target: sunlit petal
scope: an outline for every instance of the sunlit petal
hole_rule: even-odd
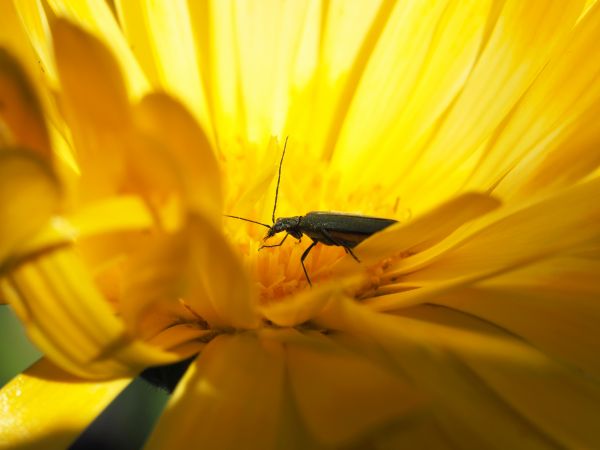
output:
[[[194,112],[206,129],[210,129],[211,125],[203,90],[190,18],[186,1],[165,1],[128,0],[115,2],[122,22],[126,36],[140,64],[156,86],[160,86],[176,97]]]
[[[554,139],[563,140],[564,129],[572,127],[585,128],[591,132],[598,130],[597,116],[593,116],[589,113],[599,107],[600,88],[597,81],[600,74],[600,51],[597,47],[596,43],[600,37],[600,8],[596,5],[577,25],[569,42],[561,47],[557,53],[544,69],[531,87],[508,117],[507,121],[490,142],[481,163],[478,167],[471,183],[485,186],[483,179],[493,184],[501,181],[514,166],[525,163],[524,158],[529,166],[535,166],[535,162],[531,161],[553,144]],[[510,177],[501,183],[500,192],[515,189],[511,184],[520,183],[528,179],[517,172],[514,177]],[[591,147],[589,153],[593,155],[599,152]]]
[[[127,378],[101,382],[80,380],[63,371],[46,360],[41,360],[0,389],[0,449],[31,448],[42,448],[46,450],[62,450],[68,447],[77,437],[127,385],[131,380]]]

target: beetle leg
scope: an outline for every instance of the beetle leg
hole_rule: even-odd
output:
[[[349,254],[359,263],[361,262],[358,258],[354,253],[350,247],[344,246],[343,247],[344,249],[347,254]]]
[[[309,247],[305,250],[301,257],[301,264],[304,271],[304,273],[309,285],[312,287],[312,283],[308,274],[305,266],[304,261],[312,249],[317,243],[316,241],[313,241]]]
[[[264,248],[272,248],[281,246],[285,241],[289,235],[289,234],[286,233],[286,234],[282,240],[277,244],[271,245],[263,245],[258,249],[259,251],[263,249]]]
[[[346,253],[351,255],[356,261],[360,263],[361,262],[357,257],[349,246],[345,245],[341,242],[335,238],[325,229],[321,229],[320,232],[335,245],[343,247]]]

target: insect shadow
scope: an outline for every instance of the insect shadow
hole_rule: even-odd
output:
[[[281,158],[279,165],[274,204],[272,215],[272,225],[233,215],[224,216],[245,221],[266,227],[268,231],[264,239],[266,241],[277,234],[285,232],[285,236],[279,243],[271,245],[263,245],[258,249],[280,247],[290,235],[300,241],[303,235],[308,236],[312,241],[311,245],[302,253],[300,260],[308,285],[313,286],[304,262],[311,250],[319,243],[331,246],[340,246],[358,262],[360,262],[351,249],[364,240],[374,234],[397,222],[393,219],[375,217],[337,212],[313,211],[301,216],[275,218],[283,162],[287,146],[288,138],[286,137]]]

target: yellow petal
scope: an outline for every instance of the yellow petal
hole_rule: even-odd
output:
[[[330,159],[342,126],[355,96],[357,86],[363,77],[371,56],[386,28],[397,2],[385,0],[379,2],[357,3],[351,4],[341,1],[328,2],[320,4],[319,15],[308,15],[308,19],[316,22],[314,33],[319,45],[318,64],[314,69],[316,101],[309,114],[308,137],[316,155],[320,155],[326,160]],[[397,8],[402,12],[402,5]]]
[[[85,198],[94,198],[115,192],[123,176],[125,165],[124,159],[127,146],[127,135],[131,122],[127,93],[117,63],[107,49],[92,36],[64,20],[56,20],[52,27],[55,56],[62,89],[60,98],[64,103],[64,112],[70,127],[77,153],[77,161],[83,175],[81,196]]]
[[[130,45],[134,46],[132,51],[141,57],[141,63],[154,79],[156,85],[177,98],[198,118],[207,130],[211,130],[211,121],[207,111],[207,107],[197,59],[197,54],[187,2],[183,0],[159,1],[127,0],[116,2],[117,10]]]
[[[120,311],[129,327],[137,332],[145,333],[140,327],[147,328],[149,317],[163,310],[168,311],[161,323],[162,328],[172,326],[173,318],[182,318],[182,299],[193,308],[194,313],[200,316],[201,321],[208,323],[212,328],[230,325],[216,311],[198,279],[197,271],[209,269],[196,267],[193,264],[191,243],[195,238],[190,226],[171,234],[165,233],[154,237],[144,247],[132,255],[126,269]],[[199,317],[191,317],[184,321],[195,322]]]
[[[398,3],[389,20],[388,28],[382,35],[375,50],[368,60],[368,66],[358,86],[334,155],[334,163],[364,168],[356,173],[360,180],[373,178],[373,168],[382,168],[381,161],[394,161],[394,168],[400,172],[407,170],[411,159],[406,153],[417,138],[428,130],[440,117],[464,85],[481,48],[492,7],[492,2],[437,1],[432,3]],[[397,155],[398,150],[404,154],[402,160]],[[394,176],[390,171],[383,176]],[[402,146],[398,147],[398,140],[402,140]],[[362,126],[365,122],[370,123],[368,127]],[[377,151],[364,151],[369,148]]]
[[[309,290],[306,290],[292,296],[272,302],[261,307],[261,312],[266,318],[279,326],[286,327],[294,327],[309,320],[320,312],[330,301],[334,301],[338,296],[342,295],[342,280],[337,279],[331,282],[320,284]]]
[[[204,95],[212,124],[211,133],[221,149],[228,151],[231,145],[238,146],[240,136],[247,142],[257,143],[261,153],[265,151],[270,137],[282,133],[291,99],[290,80],[296,72],[303,72],[304,81],[314,65],[307,69],[306,59],[301,56],[303,46],[315,55],[314,33],[307,41],[302,41],[308,27],[313,27],[318,24],[314,12],[319,10],[318,2],[292,2],[284,3],[277,1],[240,3],[234,2],[211,1],[207,2],[186,2],[189,11]],[[313,11],[311,21],[306,19],[308,10]],[[161,55],[164,60],[170,55]],[[159,40],[165,41],[161,34]]]
[[[158,73],[158,62],[155,58],[153,44],[150,39],[149,34],[150,31],[145,20],[143,20],[143,9],[145,6],[143,2],[133,1],[125,1],[117,0],[113,2],[122,33],[142,71],[152,87],[156,87],[160,85],[160,79]]]
[[[107,48],[96,38],[64,20],[57,20],[52,25],[55,52],[63,93],[70,107],[75,109],[79,116],[83,115],[86,121],[96,122],[98,127],[109,127],[118,129],[127,125],[128,119],[128,97],[119,66]]]
[[[421,408],[422,396],[412,390],[404,377],[394,374],[375,364],[367,358],[343,349],[328,338],[319,334],[314,334],[300,342],[295,340],[286,346],[287,361],[291,386],[300,414],[308,429],[320,444],[336,447],[353,442],[383,425],[415,413]]]
[[[62,0],[48,0],[48,4],[51,10],[56,16],[67,19],[74,24],[90,32],[108,46],[122,68],[126,78],[128,90],[134,98],[139,98],[147,92],[149,86],[145,75],[141,70],[133,54],[131,49],[122,32],[108,3],[88,0],[75,2]],[[56,19],[50,12],[50,22]]]
[[[598,128],[597,117],[589,117],[590,108],[596,108],[600,100],[600,87],[597,81],[600,74],[600,52],[596,44],[600,38],[600,7],[596,4],[571,32],[567,44],[559,47],[557,52],[508,117],[506,122],[490,142],[482,159],[482,163],[476,168],[469,187],[478,188],[492,186],[504,178],[507,172],[519,164],[530,165],[527,156],[546,152],[556,138],[562,138],[561,134],[565,128],[572,126],[573,122],[588,119],[585,127]],[[521,184],[523,179],[513,179],[501,181],[510,185],[505,188],[510,189],[512,183]]]
[[[186,227],[174,233],[167,233],[155,236],[146,246],[132,257],[125,280],[125,296],[122,307],[125,319],[135,330],[141,317],[154,306],[176,306],[182,300],[206,322],[213,327],[225,327],[256,328],[259,323],[259,315],[249,277],[241,263],[220,232],[211,221],[196,216],[190,218]]]
[[[41,228],[57,208],[59,199],[59,187],[58,182],[47,163],[31,152],[17,150],[1,150],[0,155],[0,263],[4,261],[25,239]]]
[[[514,271],[543,260],[581,248],[596,241],[600,235],[597,224],[600,213],[596,200],[597,193],[600,188],[600,178],[565,191],[556,196],[530,206],[506,208],[464,230],[460,230],[438,244],[422,252],[395,262],[379,279],[382,290],[377,297],[367,300],[372,308],[379,310],[390,310],[425,302],[435,302],[436,296]]]
[[[145,97],[136,109],[136,118],[141,129],[154,139],[160,143],[174,161],[177,170],[181,173],[191,209],[213,218],[220,222],[222,211],[222,197],[220,175],[220,170],[207,138],[192,116],[179,104],[164,94],[152,94]]]
[[[172,363],[180,359],[178,355],[154,348],[136,340],[127,334],[123,323],[114,313],[100,293],[80,260],[71,248],[58,250],[35,261],[29,262],[13,270],[8,280],[4,280],[1,285],[4,295],[14,308],[21,321],[25,324],[29,337],[52,361],[71,373],[86,378],[112,378],[136,374],[147,366]]]
[[[442,241],[443,253],[433,247],[429,255],[430,264],[415,272],[415,267],[407,261],[402,269],[396,274],[405,273],[404,280],[413,282],[429,280],[449,279],[467,274],[482,273],[486,271],[499,271],[524,264],[528,264],[582,247],[598,238],[600,234],[598,223],[600,219],[600,205],[597,201],[597,196],[600,191],[600,179],[596,179],[567,190],[536,204],[513,211],[509,207],[502,218],[502,210],[494,221],[455,239],[449,239],[452,245],[447,247]]]
[[[48,39],[48,26],[44,16],[40,15],[41,5],[39,0],[25,0],[20,2],[7,1],[0,3],[0,17],[2,17],[2,26],[0,30],[0,45],[19,57],[20,61],[25,67],[28,74],[34,77],[36,85],[42,87],[48,78],[54,86],[56,77],[51,58],[51,45]]]
[[[211,221],[194,218],[191,224],[191,231],[193,238],[190,243],[191,247],[191,267],[195,270],[191,273],[194,278],[190,295],[190,305],[202,315],[203,305],[207,300],[226,326],[232,326],[236,328],[256,328],[260,323],[260,318],[256,304],[255,291],[252,287],[248,274],[238,256],[226,241],[219,230],[215,228]]]
[[[239,334],[231,336],[221,336],[211,341],[180,382],[147,445],[147,449],[170,449],[207,448],[217,450],[238,448],[267,450],[277,448],[278,429],[282,422],[281,411],[284,401],[284,352],[280,343],[262,340],[251,334]]]
[[[59,217],[54,215],[39,232],[32,236],[18,248],[13,260],[19,263],[38,256],[46,251],[62,246],[71,244],[79,240],[104,234],[128,231],[146,231],[154,225],[153,217],[140,198],[132,196],[121,196],[108,198],[79,209],[70,214]]]
[[[543,143],[544,151],[534,152],[510,171],[495,190],[496,194],[508,199],[524,200],[541,195],[548,195],[553,191],[567,188],[588,176],[600,166],[600,153],[596,151],[596,146],[600,139],[600,101],[583,113],[558,129],[554,129],[549,143],[545,138]]]
[[[538,75],[555,49],[559,49],[570,36],[570,32],[582,9],[584,2],[542,1],[529,2],[525,7],[520,1],[502,2],[435,2],[436,7],[447,6],[441,20],[429,24],[430,47],[424,47],[410,35],[400,41],[400,45],[419,46],[421,52],[408,48],[416,54],[417,67],[427,57],[415,80],[426,82],[423,88],[410,89],[403,84],[405,72],[401,68],[407,65],[412,76],[411,58],[407,64],[397,51],[398,44],[392,33],[382,35],[380,46],[385,49],[369,64],[378,64],[380,70],[374,70],[368,83],[366,78],[355,95],[357,112],[352,121],[348,121],[346,146],[353,149],[349,159],[354,162],[351,169],[344,167],[346,187],[356,185],[357,179],[376,180],[402,196],[402,200],[416,208],[427,209],[463,187],[483,146]],[[398,124],[395,114],[404,104],[395,102],[397,86],[402,86],[398,92],[419,95],[413,99],[408,97],[409,104]],[[392,15],[389,26],[401,29],[406,13]],[[408,26],[420,37],[423,18],[416,16]],[[434,87],[437,82],[451,86],[449,90],[426,89],[427,84]],[[453,55],[457,55],[466,66],[454,68]],[[365,136],[359,136],[365,128],[375,135],[372,141]],[[421,14],[429,20],[436,18],[437,11],[430,15],[424,10]],[[340,153],[339,165],[346,164],[346,151]],[[397,9],[414,7],[412,3],[399,3]],[[391,61],[393,74],[390,80],[381,77],[388,74]],[[437,32],[448,37],[439,42]],[[420,113],[420,104],[431,106]],[[456,92],[456,97],[448,99],[446,94]],[[419,4],[424,9],[431,8],[429,4]],[[379,93],[389,85],[390,92]]]
[[[551,360],[538,350],[493,324],[448,309],[425,307],[408,311],[409,317],[389,316],[374,313],[354,303],[344,302],[335,313],[332,309],[322,322],[348,334],[339,335],[339,341],[353,347],[362,345],[370,354],[404,374],[412,380],[415,389],[432,398],[431,411],[448,436],[467,448],[551,448],[555,447],[578,448],[591,448],[600,436],[596,425],[599,416],[600,390],[584,376]]]
[[[6,385],[0,391],[0,402],[2,414],[0,416],[0,449],[11,449],[20,448],[52,450],[63,450],[69,446],[102,411],[129,383],[131,379],[119,379],[103,382],[90,382],[76,378],[53,365],[49,361],[42,359]]]
[[[34,88],[28,80],[24,71],[13,57],[3,49],[0,49],[0,117],[7,125],[12,135],[12,145],[26,148],[35,151],[42,156],[48,158],[50,157],[49,138],[41,106]]]
[[[600,287],[597,281],[600,270],[600,264],[596,261],[571,258],[561,258],[543,262],[521,270],[486,282],[483,286],[459,291],[451,295],[432,300],[433,302],[466,312],[499,325],[517,334],[548,354],[595,377],[600,377],[600,361],[598,357],[598,322],[600,318],[600,306],[596,300],[600,294]]]
[[[367,265],[381,260],[389,256],[408,251],[413,252],[422,250],[429,247],[455,230],[466,223],[490,212],[500,206],[500,201],[483,194],[466,193],[407,223],[394,225],[372,236],[355,248],[354,252],[363,263]],[[354,262],[347,259],[339,265],[341,271],[355,268]]]

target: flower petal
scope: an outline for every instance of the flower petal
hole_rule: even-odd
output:
[[[551,360],[538,350],[489,322],[442,308],[422,307],[408,312],[409,317],[393,316],[374,313],[354,302],[340,302],[338,311],[329,310],[320,323],[341,330],[351,335],[344,340],[355,346],[361,341],[371,355],[379,355],[379,359],[393,366],[412,380],[416,389],[431,397],[432,412],[451,440],[458,440],[463,448],[520,448],[525,445],[529,448],[592,448],[600,436],[596,424],[599,419],[600,389],[584,376]]]
[[[377,310],[391,310],[425,302],[435,302],[436,296],[514,271],[548,258],[582,248],[600,237],[600,230],[597,225],[600,215],[600,210],[596,202],[597,194],[600,190],[600,179],[596,179],[529,207],[525,206],[508,208],[501,210],[472,227],[462,230],[424,251],[392,263],[380,278],[379,283],[396,293],[379,296],[368,300],[370,306]]]
[[[284,398],[284,357],[282,345],[274,341],[267,341],[251,334],[238,334],[230,336],[220,336],[211,341],[180,382],[166,410],[150,438],[146,449],[168,449],[208,448],[216,450],[238,448],[268,450],[276,447]]]
[[[41,70],[42,79],[53,87],[57,86],[57,78],[56,69],[53,58],[49,26],[47,18],[43,11],[43,6],[39,0],[26,0],[17,2],[3,2],[9,8],[13,8],[14,14],[14,22],[21,25],[22,32],[18,34],[13,32],[15,38],[23,41],[21,45],[26,43],[29,47],[28,52],[21,48],[18,53],[21,58],[31,54],[27,58],[28,65],[32,68],[36,68],[35,72],[30,71],[31,74],[37,73]],[[4,10],[2,16],[6,19],[8,11]],[[9,18],[6,22],[13,22]]]
[[[0,150],[0,264],[4,263],[6,258],[20,246],[25,239],[41,228],[58,206],[60,186],[47,162],[30,152],[18,150]]]
[[[95,35],[107,46],[118,61],[126,78],[128,92],[132,92],[132,96],[139,98],[148,90],[148,81],[139,66],[122,32],[108,3],[89,0],[75,2],[63,0],[48,0],[48,5],[57,17],[64,18]],[[49,20],[52,26],[56,17],[50,15]]]
[[[179,355],[159,350],[134,339],[128,335],[122,322],[115,314],[97,289],[83,265],[71,248],[58,250],[14,269],[7,280],[3,280],[1,287],[4,295],[14,308],[19,318],[25,325],[30,338],[49,358],[64,369],[80,377],[100,379],[134,375],[148,366],[172,363],[180,359]]]
[[[131,196],[121,196],[108,198],[92,204],[61,217],[53,216],[45,226],[19,246],[13,258],[15,264],[19,264],[57,247],[72,244],[78,240],[109,233],[117,233],[127,231],[148,231],[154,224],[153,217],[139,197]]]
[[[191,267],[195,268],[193,275],[195,280],[190,295],[190,306],[202,314],[203,309],[202,304],[208,300],[221,319],[223,325],[238,328],[255,328],[260,324],[260,320],[255,297],[256,293],[252,286],[248,274],[238,256],[226,241],[221,232],[211,222],[197,218],[191,221],[191,232],[195,236],[191,241]]]
[[[544,151],[538,152],[529,152],[528,156],[515,166],[506,176],[494,191],[504,198],[509,198],[514,195],[517,200],[531,198],[537,195],[547,195],[551,192],[566,188],[585,178],[600,166],[600,153],[597,149],[597,144],[600,140],[600,98],[597,103],[584,113],[573,119],[571,124],[566,124],[559,129],[554,129],[550,138],[551,142],[543,141]]]
[[[238,146],[240,136],[247,142],[255,142],[262,153],[266,150],[270,136],[281,134],[286,120],[291,97],[290,80],[296,72],[307,72],[314,68],[315,34],[305,42],[301,40],[307,28],[318,26],[318,20],[307,20],[308,12],[319,12],[318,2],[280,2],[276,0],[244,3],[226,1],[186,2],[190,14],[203,90],[212,125],[211,134],[207,128],[208,122],[203,122],[210,137],[219,144],[219,148],[225,151],[231,146]],[[308,70],[305,65],[307,59],[301,57],[303,46],[314,57]],[[171,57],[165,53],[164,58]],[[159,39],[164,41],[162,34]]]
[[[133,51],[142,65],[148,72],[157,87],[161,88],[177,98],[191,110],[208,131],[212,129],[202,86],[197,55],[188,8],[188,4],[185,0],[155,1],[127,0],[115,2],[126,35]]]
[[[337,278],[333,281],[317,285],[313,288],[271,303],[261,307],[261,311],[265,318],[279,326],[284,327],[294,327],[309,320],[316,315],[327,306],[328,302],[333,301],[342,294],[342,280]]]
[[[598,357],[598,323],[600,319],[600,306],[597,301],[600,295],[600,287],[597,280],[600,273],[600,264],[596,261],[571,258],[559,258],[546,261],[488,281],[477,287],[458,291],[450,295],[432,300],[436,304],[442,305],[471,314],[499,325],[522,337],[533,345],[566,364],[574,365],[578,369],[600,380],[600,361]]]
[[[174,161],[177,170],[181,173],[191,209],[217,221],[221,221],[223,196],[221,189],[220,170],[208,140],[202,129],[197,124],[194,119],[180,104],[163,94],[156,93],[147,96],[140,102],[135,111],[138,124],[143,131],[160,143]]]
[[[319,443],[336,448],[355,441],[377,428],[415,413],[422,407],[422,396],[413,391],[405,378],[390,372],[366,358],[351,352],[335,344],[333,340],[319,334],[313,334],[304,338],[302,343],[296,338],[286,346],[287,361],[291,386],[301,417],[305,422],[308,429]]]
[[[174,233],[155,236],[146,247],[132,256],[125,279],[125,296],[122,307],[125,319],[135,330],[141,317],[153,307],[161,305],[168,308],[177,307],[181,299],[198,315],[213,328],[227,327],[246,328],[256,328],[259,323],[259,315],[248,275],[239,259],[211,220],[206,220],[198,216],[191,216],[186,227]]]
[[[77,161],[83,175],[81,179],[82,198],[97,198],[115,192],[124,174],[127,137],[131,123],[127,93],[119,68],[111,53],[94,37],[64,20],[56,20],[52,25],[55,56],[62,89],[61,93],[64,104],[64,112],[70,127],[77,154]]]
[[[448,235],[458,228],[466,223],[490,212],[500,206],[500,201],[483,194],[473,193],[467,193],[447,202],[427,213],[405,224],[396,224],[370,237],[357,246],[354,252],[365,265],[371,264],[382,260],[387,257],[409,251],[422,251]],[[354,261],[348,261],[349,257],[338,265],[340,271],[355,269]]]
[[[343,130],[335,150],[334,163],[360,167],[365,170],[355,171],[359,179],[372,179],[373,169],[383,167],[380,162],[393,160],[396,171],[406,171],[411,160],[406,153],[417,138],[431,128],[462,88],[480,52],[492,12],[492,2],[437,1],[433,3],[397,3],[396,8],[389,19],[388,29],[383,32],[375,50],[368,60],[368,66],[356,89],[354,98]],[[397,156],[398,148],[402,148],[402,160]],[[377,148],[377,152],[364,151],[368,148]],[[401,138],[403,147],[398,147],[397,143]],[[383,176],[394,176],[391,172]]]
[[[49,138],[40,102],[34,88],[29,81],[24,71],[13,57],[3,49],[0,49],[0,117],[8,127],[12,136],[12,145],[26,148],[35,151],[40,155],[46,158],[50,158],[50,149]]]
[[[384,33],[397,3],[389,0],[383,0],[378,2],[360,3],[351,3],[340,1],[322,3],[319,14],[308,15],[309,19],[317,23],[312,28],[319,45],[318,64],[314,69],[316,102],[310,106],[310,112],[304,113],[309,117],[305,132],[315,155],[320,155],[323,160],[330,160],[342,126],[355,97],[357,87],[363,76],[379,40]],[[397,8],[402,12],[403,4]]]
[[[428,265],[421,261],[421,271],[407,261],[402,264],[403,268],[394,275],[405,273],[404,280],[409,281],[450,279],[457,276],[508,269],[512,266],[516,267],[580,248],[600,237],[600,205],[597,200],[600,189],[600,177],[563,191],[559,194],[529,206],[507,208],[487,223],[482,223],[479,227],[468,230],[464,235],[449,239],[451,245],[440,243],[443,250],[432,248]]]
[[[1,407],[0,424],[0,449],[27,448],[42,448],[46,450],[62,450],[68,447],[102,411],[128,384],[132,380],[123,378],[104,382],[92,382],[73,377],[46,360],[42,359],[6,385],[0,391],[0,403]]]
[[[574,122],[585,120],[580,126],[598,130],[598,118],[590,115],[590,109],[597,109],[600,102],[600,84],[597,80],[600,76],[600,50],[596,44],[600,38],[600,5],[595,5],[570,33],[568,44],[559,47],[557,52],[508,117],[506,121],[489,143],[481,162],[476,169],[469,187],[477,189],[486,188],[500,182],[513,167],[519,164],[528,165],[532,163],[528,157],[546,153],[556,138],[563,139],[564,129],[573,126]],[[519,184],[528,178],[514,178],[504,181],[509,185],[500,190],[510,189],[510,184]],[[598,153],[594,149],[590,149],[591,153]]]
[[[364,80],[355,96],[357,113],[346,125],[348,137],[344,139],[349,150],[340,149],[339,162],[343,161],[345,173],[352,174],[344,180],[348,188],[362,180],[375,180],[402,196],[402,200],[414,209],[426,209],[463,188],[481,149],[536,78],[555,50],[563,46],[583,7],[583,2],[544,1],[540,0],[524,4],[517,0],[503,2],[448,2],[441,20],[434,22],[426,36],[432,47],[423,46],[415,59],[418,65],[427,57],[431,59],[416,76],[408,63],[398,56],[398,43],[393,34],[383,35],[379,46],[387,45],[387,51],[377,55],[381,60],[372,60],[374,69],[371,81]],[[435,85],[435,79],[442,85],[449,84],[457,96],[447,99],[448,92],[434,89],[409,89],[401,84],[406,74],[401,65],[408,65],[410,71],[409,84],[414,79]],[[416,94],[424,99],[414,98],[414,105],[431,105],[429,109],[415,115],[411,97],[399,124],[394,114],[405,103],[396,100],[396,85],[403,86],[400,92],[406,95]],[[452,55],[457,52],[467,65],[446,73],[447,67],[453,67]],[[390,27],[402,28],[404,15],[398,13],[390,19]],[[381,76],[392,61],[393,80],[381,82]],[[417,16],[411,26],[415,28],[424,21]],[[474,10],[468,21],[463,21],[460,16],[469,15],[469,8]],[[397,9],[409,7],[413,3],[400,3]],[[388,110],[392,112],[392,118],[381,119]],[[448,35],[446,39],[438,40],[437,32]],[[411,36],[404,39],[408,45],[415,43]],[[348,161],[353,161],[352,170],[347,168]],[[467,80],[461,69],[469,71]],[[447,50],[446,43],[456,44]],[[390,92],[380,92],[389,86]],[[477,58],[471,67],[473,55]],[[378,123],[371,123],[375,116]],[[431,99],[432,92],[438,98]],[[430,5],[421,4],[424,9]]]

